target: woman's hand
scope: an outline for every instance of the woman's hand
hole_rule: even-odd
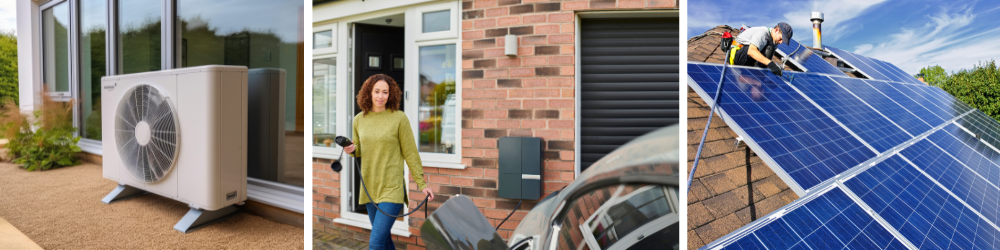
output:
[[[426,188],[421,191],[428,197],[428,200],[432,200],[434,199],[434,195],[432,191],[429,187]]]
[[[345,147],[344,146],[344,151],[349,154],[353,153],[355,149],[356,145],[352,144],[352,145]]]

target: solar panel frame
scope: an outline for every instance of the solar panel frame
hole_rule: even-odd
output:
[[[814,53],[803,61],[793,59],[787,60],[789,61],[799,68],[807,72],[814,73],[829,74],[833,75],[846,76],[846,74],[838,68],[827,62],[818,55]],[[810,50],[793,39],[790,39],[789,46],[783,43],[776,46],[776,50],[783,58],[788,58],[791,53],[793,58],[802,55],[807,52],[804,50]]]
[[[978,247],[1000,246],[1000,209],[1000,166],[993,159],[1000,159],[1000,150],[983,138],[977,138],[972,130],[983,131],[1000,128],[1000,123],[935,87],[867,79],[862,81],[870,88],[848,88],[843,82],[854,80],[812,73],[786,73],[807,82],[825,78],[845,90],[890,121],[894,120],[859,95],[880,97],[882,104],[892,106],[892,110],[904,110],[911,115],[926,125],[931,125],[906,106],[895,100],[905,97],[913,104],[920,104],[929,113],[933,110],[946,117],[932,116],[941,121],[922,133],[847,170],[814,186],[800,199],[754,222],[711,243],[706,248],[719,249],[744,243],[775,247],[771,239],[786,240],[779,237],[798,230],[791,224],[775,227],[767,227],[775,221],[781,221],[788,212],[804,205],[808,198],[825,194],[830,190],[840,190],[851,195],[856,206],[867,207],[873,204],[881,208],[887,207],[892,201],[880,204],[863,201],[861,195],[854,195],[853,191],[861,188],[852,186],[856,177],[859,182],[868,170],[891,161],[897,162],[905,161],[907,169],[921,172],[918,179],[922,178],[935,184],[922,190],[938,190],[935,197],[941,202],[950,202],[950,209],[937,209],[941,211],[963,210],[960,216],[935,218],[922,227],[916,225],[890,224],[896,217],[886,218],[880,215],[871,215],[886,230],[893,232],[893,236],[909,248],[969,247],[974,243],[985,244]],[[864,141],[823,106],[825,96],[820,96],[822,90],[834,90],[843,98],[844,93],[831,87],[810,89],[804,84],[798,84],[794,82],[786,84],[845,130],[850,132],[857,140]],[[947,164],[954,169],[961,167],[964,172],[951,176],[944,175],[950,170],[926,169],[933,172],[926,172],[915,163],[925,161],[920,155],[934,156],[953,161]],[[711,105],[713,101],[702,86],[715,90],[710,85],[718,83],[717,79],[711,83],[698,83],[695,78],[706,80],[708,72],[695,72],[689,71],[690,86]],[[774,160],[761,153],[760,146],[752,140],[746,140],[748,146],[754,149],[769,166],[776,166]],[[746,237],[773,230],[775,235],[764,240]],[[919,147],[929,147],[943,152],[936,155],[925,152],[915,152]],[[735,124],[723,109],[718,109],[719,114],[728,124]],[[779,78],[775,84],[780,85],[783,79],[766,74],[755,74],[754,76],[768,79]],[[739,126],[731,126],[736,133],[747,138],[747,133]],[[787,176],[781,176],[781,168],[771,167],[788,184]],[[930,211],[913,210],[910,215],[926,213]],[[986,134],[991,138],[1000,137],[999,133]],[[943,238],[947,230],[952,230],[947,239]],[[983,238],[984,230],[992,232],[985,236],[992,239]],[[939,175],[939,179],[931,178],[932,173]],[[916,239],[912,243],[906,235]],[[915,157],[913,161],[903,154]],[[917,229],[924,234],[914,234]],[[977,191],[989,188],[988,192]],[[715,70],[717,76],[722,70]],[[946,222],[951,224],[932,224]],[[857,86],[866,86],[853,82]]]
[[[801,114],[793,114],[777,119],[783,122],[802,121],[810,119],[829,119],[819,125],[824,126],[822,130],[811,127],[795,129],[790,134],[783,129],[775,129],[772,123],[764,126],[773,126],[765,129],[753,120],[745,119],[746,115],[738,112],[746,112],[744,104],[756,112],[762,110],[778,110],[774,107],[760,108],[757,104],[742,102],[750,99],[746,96],[733,96],[728,93],[738,90],[732,74],[726,74],[728,84],[723,85],[728,91],[723,91],[723,101],[716,113],[728,124],[736,124],[740,126],[730,126],[735,132],[744,138],[744,142],[751,146],[761,159],[771,166],[776,166],[775,173],[794,191],[802,197],[811,188],[821,185],[826,180],[877,155],[875,151],[831,116],[780,78],[769,73],[765,73],[762,69],[738,66],[728,66],[732,70],[738,70],[770,84],[761,85],[777,89],[773,96],[783,95],[782,102],[794,101],[793,105],[800,105],[808,110],[795,110]],[[712,105],[715,91],[722,65],[688,62],[689,86],[701,95],[708,104]],[[821,155],[824,159],[810,158],[812,153],[823,151],[840,153]],[[794,136],[794,140],[805,140],[800,142],[791,142],[786,148],[784,139]],[[802,149],[802,145],[815,145],[804,150],[784,150],[788,148]],[[777,132],[778,136],[769,136],[773,132]],[[783,154],[770,154],[779,151]],[[730,110],[738,113],[730,114]],[[824,140],[828,143],[818,143]]]

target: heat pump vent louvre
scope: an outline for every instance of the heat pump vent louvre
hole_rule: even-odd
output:
[[[156,88],[150,85],[140,84],[128,90],[119,104],[115,116],[115,137],[118,151],[126,168],[134,178],[147,183],[156,182],[164,178],[175,164],[178,152],[178,126],[175,112],[168,99]]]

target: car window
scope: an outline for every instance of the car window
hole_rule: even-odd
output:
[[[567,215],[563,218],[558,241],[558,249],[576,250],[581,249],[678,249],[679,238],[676,188],[658,185],[618,185],[598,189],[569,203]]]

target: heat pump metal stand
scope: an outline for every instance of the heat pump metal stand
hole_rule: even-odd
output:
[[[102,202],[109,204],[118,201],[135,197],[140,195],[149,194],[146,191],[136,188],[122,184],[119,184],[115,189],[102,199]]]
[[[173,228],[183,233],[187,233],[199,228],[221,220],[231,215],[235,214],[238,210],[235,206],[228,206],[215,211],[209,211],[200,209],[192,208],[189,211]]]

